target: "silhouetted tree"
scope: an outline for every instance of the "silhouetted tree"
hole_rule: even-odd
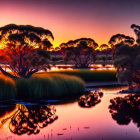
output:
[[[108,43],[112,48],[115,52],[115,50],[116,48],[122,45],[126,45],[133,46],[135,41],[134,38],[130,37],[131,36],[126,36],[123,34],[115,34],[117,35],[113,35],[110,39]]]
[[[105,58],[103,55],[103,62],[104,60],[103,66],[105,66],[107,61],[108,55],[111,54],[112,54],[112,47],[106,44],[103,44],[99,46],[96,50],[97,53],[100,54],[105,55]]]
[[[73,63],[75,68],[88,68],[91,63],[95,61],[95,56],[96,56],[95,52],[95,48],[99,47],[98,46],[98,45],[93,39],[87,38],[79,38],[81,39],[71,40],[66,43],[62,43],[60,46],[63,53],[64,58],[65,62],[69,62]]]
[[[140,44],[140,26],[138,25],[132,24],[131,27],[134,31],[136,35],[136,41],[139,46]]]
[[[127,45],[123,45],[116,49],[114,56],[115,54],[115,59],[114,64],[117,69],[117,76],[120,82],[122,82],[127,81],[129,85],[130,89],[133,81],[135,84],[136,82],[137,88],[140,86],[140,47],[136,46],[136,45],[132,47],[131,47]]]
[[[128,95],[124,97],[117,97],[113,99],[110,100],[111,104],[109,107],[109,111],[111,114],[113,119],[117,121],[118,124],[123,125],[127,125],[129,124],[131,120],[136,124],[139,129],[140,127],[140,96],[138,95]]]
[[[38,71],[43,69],[45,70],[48,66],[48,62],[49,56],[47,51],[51,48],[52,44],[51,45],[50,39],[54,39],[52,33],[48,30],[39,27],[35,27],[30,25],[20,25],[10,24],[0,28],[0,59],[1,63],[3,63],[7,64],[8,68],[13,72],[13,74],[6,72],[0,65],[0,71],[5,75],[10,77],[14,79],[16,79],[20,77],[27,78],[31,77],[32,74]]]

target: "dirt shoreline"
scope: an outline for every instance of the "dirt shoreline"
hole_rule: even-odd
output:
[[[104,86],[114,86],[112,85],[117,86],[127,86],[127,83],[120,84],[119,82],[115,81],[108,81],[106,82],[86,82],[86,88],[91,87]]]

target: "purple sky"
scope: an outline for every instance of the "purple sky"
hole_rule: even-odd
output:
[[[112,35],[119,33],[121,33],[135,37],[132,29],[130,29],[131,24],[136,24],[140,25],[140,19],[139,15],[140,11],[140,0],[4,0],[0,2],[0,26],[12,23],[19,24],[30,24],[36,26],[40,26],[49,29],[53,34],[55,38],[54,43],[53,41],[54,46],[58,46],[60,43],[65,42],[69,40],[84,37],[89,37],[94,39],[98,44],[107,43]]]

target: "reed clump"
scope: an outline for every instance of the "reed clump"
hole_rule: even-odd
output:
[[[18,99],[31,99],[35,100],[42,99],[59,99],[73,97],[83,94],[83,93],[85,89],[85,85],[84,81],[79,78],[75,76],[71,76],[62,74],[52,74],[50,75],[42,74],[40,75],[36,75],[32,77],[29,79],[20,79],[16,81],[16,87],[18,95]]]
[[[10,81],[3,79],[5,78],[0,78],[0,98],[1,102],[3,100],[15,99],[17,96],[16,90],[16,86],[15,86],[14,82],[13,82],[9,80]]]

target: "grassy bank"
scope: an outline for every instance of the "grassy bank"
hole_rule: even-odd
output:
[[[64,70],[62,71],[52,71],[48,73],[49,72],[44,72],[36,74],[36,75],[40,75],[44,74],[48,75],[55,74],[64,74],[77,76],[81,78],[85,81],[89,82],[93,82],[98,81],[96,82],[103,81],[101,82],[110,81],[117,81],[116,75],[116,71],[114,70],[91,70],[93,71],[89,70]]]
[[[84,91],[85,89],[85,85],[84,81],[79,78],[74,76],[70,76],[62,74],[52,74],[50,75],[43,74],[39,75],[36,75],[29,79],[20,79],[15,82],[2,79],[0,79],[0,100],[18,99],[29,100],[51,99],[60,99],[73,97],[81,95]]]
[[[32,78],[28,79],[20,79],[16,81],[16,83],[8,79],[4,80],[0,77],[0,100],[15,99],[31,99],[35,100],[46,99],[53,99],[68,98],[77,96],[83,93],[85,88],[85,85],[83,81],[84,80],[87,81],[95,82],[96,81],[100,82],[113,81],[117,81],[116,76],[116,72],[112,70],[106,71],[108,70],[92,70],[94,71],[88,70],[64,70],[66,71],[42,72],[38,73],[34,75],[33,76]],[[84,79],[82,80],[80,78]],[[77,77],[74,76],[79,76]]]

